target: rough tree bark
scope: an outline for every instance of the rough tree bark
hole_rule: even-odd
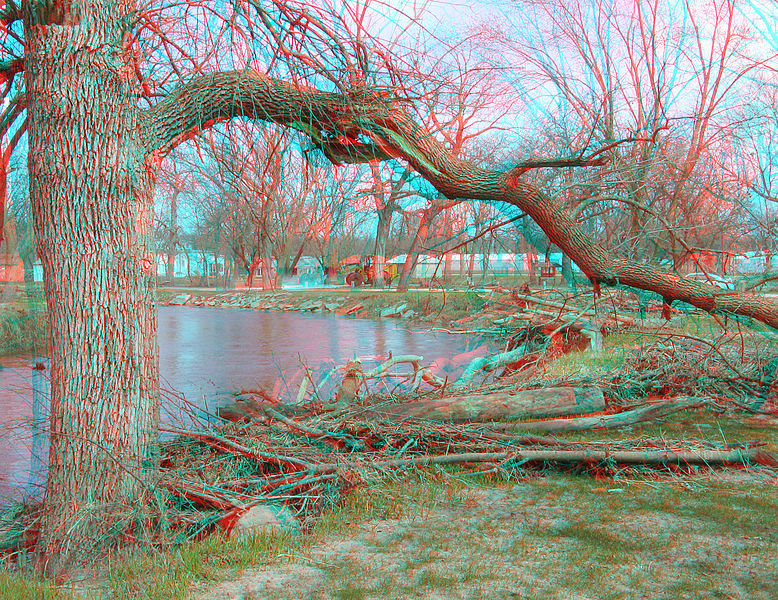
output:
[[[25,4],[26,61],[25,72],[28,107],[30,193],[51,329],[51,439],[44,514],[38,553],[48,572],[57,572],[63,564],[88,556],[104,539],[116,522],[106,518],[106,511],[117,506],[129,507],[144,493],[146,476],[153,464],[154,448],[157,437],[159,394],[156,352],[156,315],[148,281],[152,262],[144,259],[141,236],[147,225],[152,179],[136,140],[138,114],[131,49],[118,23],[135,8],[131,1],[80,2],[80,13],[35,11]]]

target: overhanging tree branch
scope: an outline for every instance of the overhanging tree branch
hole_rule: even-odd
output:
[[[453,154],[408,116],[400,105],[376,94],[359,98],[297,86],[254,72],[222,72],[195,78],[177,88],[165,99],[143,113],[142,142],[147,152],[164,155],[176,144],[214,123],[241,116],[271,121],[294,128],[309,135],[331,160],[357,162],[371,158],[397,158],[405,160],[440,192],[450,198],[509,203],[523,210],[543,229],[550,241],[561,248],[595,284],[624,285],[657,293],[667,301],[683,301],[710,312],[731,313],[753,318],[778,329],[778,300],[758,295],[725,291],[713,285],[687,280],[657,265],[642,263],[614,254],[592,239],[576,221],[574,211],[521,178],[516,169],[505,172],[482,168]]]
[[[11,88],[15,75],[24,70],[25,60],[22,58],[15,58],[10,60],[0,61],[0,87],[3,87],[2,95],[6,95]]]
[[[0,11],[0,22],[4,27],[8,27],[13,22],[21,20],[21,13],[16,2],[9,0],[4,3],[5,5]]]

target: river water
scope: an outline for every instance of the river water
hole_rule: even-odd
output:
[[[413,329],[401,321],[357,319],[323,315],[220,308],[160,307],[158,332],[161,376],[163,421],[187,425],[194,413],[213,412],[228,401],[228,393],[243,389],[263,389],[278,397],[295,398],[306,369],[314,381],[328,381],[319,388],[323,401],[333,396],[338,377],[326,378],[333,368],[359,357],[366,370],[390,354],[412,354],[424,356],[423,364],[434,364],[439,375],[454,378],[474,355],[488,352],[485,342],[467,336]],[[48,369],[36,370],[30,368],[38,359],[32,355],[0,358],[0,408],[0,506],[10,499],[40,492],[45,473],[48,390]],[[382,384],[387,392],[403,381],[396,379]]]

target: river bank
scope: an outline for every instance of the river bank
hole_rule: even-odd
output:
[[[0,303],[0,356],[4,356],[23,353],[44,354],[48,343],[45,307],[39,303],[28,303],[25,299],[16,301]]]
[[[220,518],[212,537],[128,552],[92,581],[75,581],[61,596],[125,598],[482,598],[696,598],[700,597],[773,598],[778,589],[771,567],[778,556],[778,539],[774,530],[776,467],[748,460],[738,467],[676,463],[621,465],[612,457],[563,466],[559,461],[528,459],[528,451],[628,450],[778,450],[777,419],[754,411],[766,409],[778,386],[768,370],[770,338],[757,331],[729,331],[706,315],[666,311],[661,305],[647,305],[639,315],[630,296],[608,295],[606,309],[591,310],[591,297],[572,298],[527,291],[430,293],[363,290],[242,292],[160,291],[160,305],[306,312],[372,318],[387,318],[460,332],[487,331],[501,336],[524,362],[500,373],[499,390],[563,386],[597,386],[604,393],[610,417],[644,402],[687,402],[687,408],[659,419],[616,427],[538,433],[539,420],[506,427],[486,423],[454,424],[359,414],[374,399],[352,399],[351,409],[335,406],[285,410],[260,395],[253,423],[230,423],[211,433],[185,434],[166,456],[168,492],[181,499],[170,507],[178,516],[167,536],[199,530],[207,508]],[[293,505],[303,531],[228,537],[233,521],[250,495]],[[285,456],[293,472],[275,475],[268,465],[267,452]],[[394,398],[401,403],[446,398],[446,388],[414,398]],[[469,459],[465,470],[427,460],[457,457]],[[32,584],[8,598],[33,597]],[[313,500],[323,495],[322,512],[309,510]],[[0,597],[7,582],[0,569]]]
[[[479,308],[484,304],[474,292],[407,292],[339,289],[327,292],[303,290],[285,291],[230,291],[180,290],[163,288],[158,291],[158,305],[164,306],[214,307],[290,311],[317,314],[327,313],[364,318],[395,318],[420,324],[447,325]],[[0,303],[0,356],[27,353],[44,354],[48,342],[45,306],[42,302],[30,302],[19,292],[14,299]]]
[[[345,316],[367,318],[395,318],[420,323],[440,325],[448,325],[481,309],[485,303],[476,292],[420,291],[406,291],[362,289],[336,289],[329,291],[316,290],[220,291],[185,291],[162,289],[158,293],[158,301],[161,306],[221,307],[263,310],[276,310],[318,313],[329,313]]]

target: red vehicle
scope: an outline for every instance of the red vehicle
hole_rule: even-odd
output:
[[[368,257],[364,265],[359,263],[346,274],[345,281],[347,285],[354,287],[358,287],[362,285],[373,285],[378,274],[378,270],[375,265],[372,257]],[[390,286],[392,281],[397,275],[397,265],[384,263],[384,268],[382,274],[385,286]]]

